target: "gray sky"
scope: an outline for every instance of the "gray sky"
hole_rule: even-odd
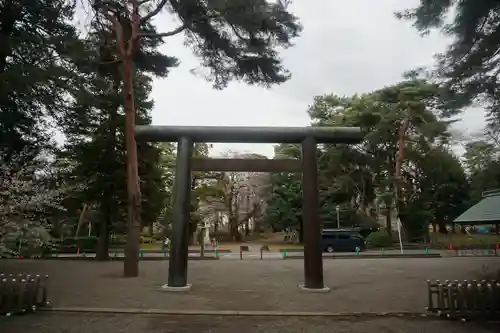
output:
[[[198,66],[198,61],[183,44],[183,35],[167,38],[161,52],[180,58],[181,65],[173,70],[167,79],[155,80],[152,96],[155,101],[155,107],[152,114],[154,125],[223,125],[246,126],[302,126],[310,124],[306,111],[314,96],[329,93],[345,95],[368,92],[399,81],[406,70],[433,64],[433,55],[446,47],[448,41],[438,33],[422,39],[409,23],[396,20],[392,12],[417,4],[416,0],[295,0],[290,9],[300,20],[304,27],[303,33],[296,41],[294,47],[282,53],[285,65],[292,73],[292,78],[286,83],[268,90],[234,82],[222,91],[213,90],[211,85],[202,78],[194,76],[189,70]],[[229,149],[235,151],[249,151],[273,156],[272,145],[250,144],[220,144],[214,146],[213,153],[217,155]],[[482,110],[471,110],[463,115],[464,119],[458,126],[469,131],[477,131],[485,124]],[[165,13],[155,19],[159,31],[170,31],[176,24]]]

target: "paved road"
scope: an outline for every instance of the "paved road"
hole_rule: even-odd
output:
[[[22,317],[0,318],[0,331],[11,333],[107,333],[115,332],[126,333],[269,333],[375,333],[440,333],[444,332],[463,333],[498,333],[498,327],[493,324],[460,323],[434,320],[393,318],[367,319],[347,319],[325,318],[239,317],[201,316],[169,316],[119,315],[57,314],[36,314]]]

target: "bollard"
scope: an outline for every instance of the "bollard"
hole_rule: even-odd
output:
[[[35,311],[37,306],[43,307],[49,304],[47,300],[47,275],[45,278],[44,283],[40,283],[40,275],[33,276],[29,274],[20,274],[14,278],[10,275],[6,279],[4,274],[0,274],[1,279],[0,280],[0,313],[9,316],[13,314],[21,314]]]
[[[47,295],[48,281],[48,275],[45,275],[44,279],[42,283],[42,298],[41,302],[42,306],[44,306],[48,304],[47,298],[48,294]]]
[[[428,247],[426,247],[425,250],[425,255],[428,255],[429,253]]]
[[[23,244],[22,240],[19,240],[18,252],[19,254],[19,259],[22,259],[21,253],[22,247],[22,242]]]
[[[240,260],[244,259],[243,258],[242,252],[243,252],[241,248],[240,249]]]
[[[80,248],[78,248],[77,251],[77,255],[79,258],[80,254]]]
[[[18,284],[17,295],[17,302],[15,306],[16,308],[16,312],[21,313],[22,313],[26,312],[25,305],[25,297],[27,290],[26,280],[25,279],[21,279]]]
[[[285,259],[287,255],[286,247],[283,251],[283,258]]]
[[[263,260],[263,251],[261,247],[260,252],[260,260]]]
[[[217,247],[215,250],[215,256],[218,260],[219,256],[219,251]]]
[[[385,253],[385,248],[382,248],[381,254],[382,254],[383,257]]]

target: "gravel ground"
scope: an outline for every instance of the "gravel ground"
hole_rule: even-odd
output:
[[[463,258],[413,259],[388,259],[324,260],[325,284],[331,288],[331,292],[326,294],[314,294],[301,292],[297,286],[303,279],[303,260],[267,261],[189,261],[189,282],[194,285],[189,293],[170,293],[159,291],[160,286],[167,282],[168,262],[140,262],[140,278],[121,278],[123,266],[121,262],[32,261],[28,260],[0,260],[0,271],[12,273],[25,272],[50,275],[49,298],[56,307],[80,307],[201,310],[305,311],[340,312],[396,312],[401,311],[422,312],[426,304],[426,282],[428,278],[446,280],[480,278],[482,267],[487,265],[491,271],[500,269],[500,258]]]
[[[236,333],[342,333],[356,332],[361,333],[439,333],[449,331],[455,333],[489,333],[498,332],[498,326],[484,324],[479,326],[474,323],[465,323],[419,319],[384,318],[365,320],[342,320],[331,318],[235,317],[197,316],[167,316],[121,315],[47,314],[35,314],[21,317],[0,318],[0,331],[11,333],[116,333]]]

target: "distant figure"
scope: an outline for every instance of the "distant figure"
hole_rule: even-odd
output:
[[[168,237],[164,237],[162,240],[162,251],[164,251],[169,248],[169,245],[170,241]]]

